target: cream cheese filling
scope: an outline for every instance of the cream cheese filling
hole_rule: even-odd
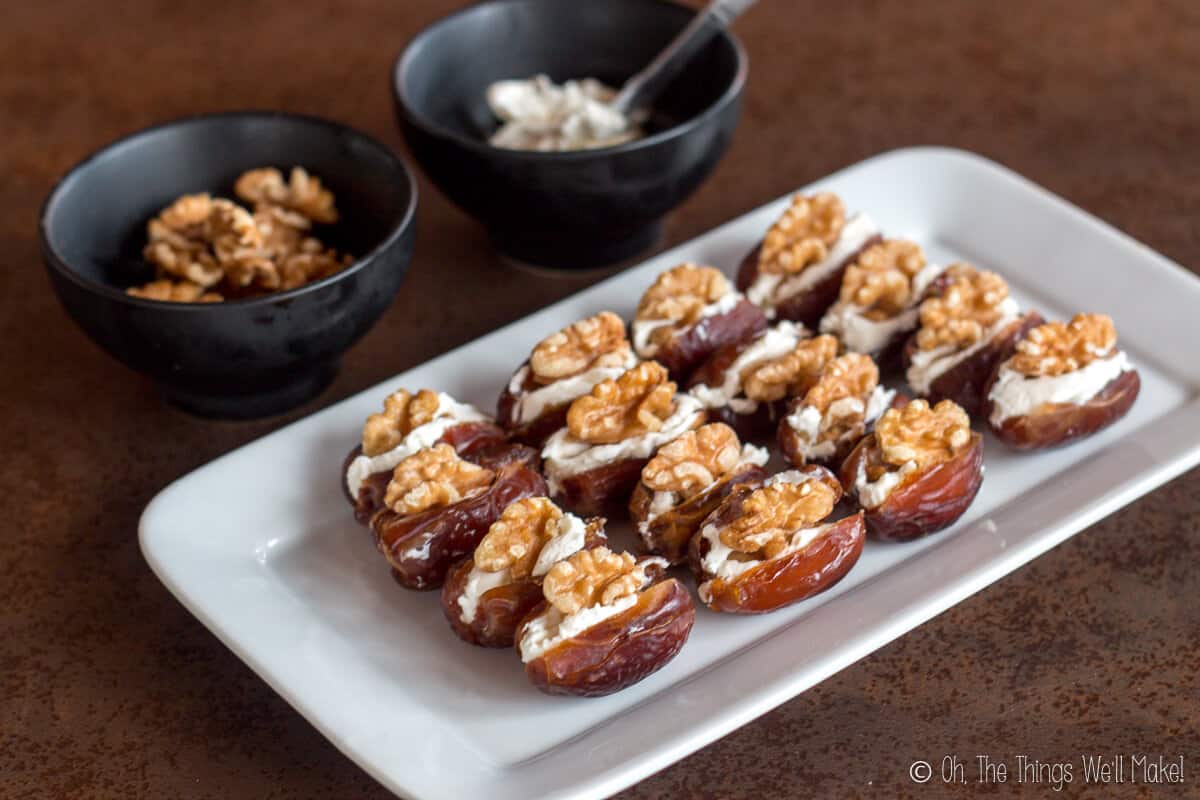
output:
[[[658,448],[694,427],[698,416],[704,412],[699,400],[687,395],[677,394],[675,398],[676,408],[659,431],[649,432],[610,444],[594,445],[574,438],[567,428],[562,428],[550,437],[542,452],[545,462],[544,471],[552,494],[561,491],[561,479],[624,460],[650,458]]]
[[[690,394],[695,397],[707,408],[729,407],[739,414],[749,414],[757,410],[758,402],[741,396],[741,374],[748,366],[781,357],[792,351],[805,336],[807,332],[804,326],[798,323],[783,321],[769,328],[740,353],[724,372],[722,384],[715,388],[702,383],[690,389]]]
[[[835,271],[839,266],[863,247],[868,240],[879,234],[879,229],[871,218],[865,213],[859,213],[850,218],[843,227],[841,234],[824,260],[807,266],[800,272],[791,276],[775,273],[759,273],[751,285],[747,288],[746,295],[752,302],[763,307],[770,317],[774,315],[774,307],[786,300],[812,287]]]
[[[814,406],[801,406],[786,417],[787,424],[797,433],[801,444],[800,452],[807,459],[824,459],[835,454],[839,445],[853,433],[849,431],[833,440],[824,438],[825,433],[846,417],[861,416],[865,425],[869,425],[879,418],[891,404],[895,396],[896,391],[877,385],[864,402],[858,397],[845,397],[833,402],[824,413]]]
[[[523,366],[511,379],[509,389],[516,397],[516,417],[518,424],[525,424],[538,418],[548,409],[559,407],[591,392],[594,387],[605,380],[614,380],[637,364],[638,358],[631,351],[622,365],[610,367],[595,367],[577,375],[564,378],[528,391],[523,389],[530,370],[528,365]]]
[[[1077,370],[1056,376],[1027,377],[1005,365],[1001,367],[987,399],[992,402],[992,411],[989,417],[991,424],[998,426],[1009,418],[1029,415],[1044,404],[1066,404],[1081,405],[1091,400],[1113,380],[1133,368],[1123,350],[1108,357],[1096,360]]]
[[[881,352],[901,334],[916,329],[919,321],[919,306],[922,296],[932,281],[945,270],[945,266],[928,264],[912,280],[912,302],[895,316],[880,320],[874,320],[864,316],[865,307],[839,300],[821,319],[820,331],[838,336],[843,342],[847,351],[875,355]]]
[[[437,443],[449,428],[464,422],[490,421],[489,417],[470,405],[457,402],[446,393],[438,393],[439,405],[431,421],[412,430],[397,446],[386,452],[373,456],[359,455],[347,467],[346,484],[352,498],[357,498],[362,485],[370,475],[394,469],[401,461],[419,451],[430,448]]]
[[[544,74],[525,80],[505,80],[492,83],[486,91],[487,104],[503,124],[488,140],[493,146],[510,149],[542,151],[569,151],[611,146],[639,138],[644,135],[640,128],[638,115],[628,116],[610,105],[616,94],[615,90],[592,78],[556,84]]]
[[[882,505],[890,495],[917,467],[916,461],[909,461],[897,469],[893,469],[886,472],[875,481],[868,481],[866,473],[866,459],[859,462],[855,480],[855,493],[859,503],[864,509],[873,509]]]

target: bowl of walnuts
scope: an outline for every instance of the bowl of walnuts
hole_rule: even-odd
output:
[[[67,314],[106,352],[154,381],[169,400],[191,412],[213,417],[252,418],[281,412],[311,399],[332,381],[341,354],[364,335],[390,305],[406,274],[413,249],[416,185],[408,169],[390,150],[362,133],[323,119],[272,112],[236,112],[192,117],[134,133],[97,152],[68,172],[48,195],[39,221],[42,249],[51,282]]]

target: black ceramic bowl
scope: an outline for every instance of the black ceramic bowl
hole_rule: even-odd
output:
[[[417,161],[448,198],[485,224],[500,251],[526,263],[562,268],[594,267],[627,258],[655,242],[661,218],[699,186],[728,147],[737,120],[747,68],[745,52],[731,34],[722,31],[660,96],[647,138],[610,148],[560,153],[510,151],[492,147],[485,140],[498,125],[486,103],[485,90],[494,81],[546,73],[556,82],[593,76],[615,87],[645,66],[690,20],[695,11],[661,0],[496,0],[480,3],[434,23],[411,41],[395,65],[393,76],[399,122]]]
[[[168,398],[193,413],[230,418],[250,418],[281,412],[314,397],[333,379],[339,356],[365,333],[391,303],[405,275],[413,248],[416,186],[408,170],[394,154],[373,139],[344,126],[316,118],[277,113],[239,112],[190,118],[147,129],[115,142],[76,166],[53,188],[41,212],[40,233],[45,262],[54,287],[69,316],[100,346],[123,363],[154,378]],[[206,191],[233,199],[233,183],[244,170],[271,165],[285,170],[302,165],[333,191],[342,221],[319,231],[323,241],[358,259],[340,273],[300,288],[254,298],[210,304],[166,303],[130,297],[122,289],[154,279],[152,267],[141,257],[147,221],[181,194]]]

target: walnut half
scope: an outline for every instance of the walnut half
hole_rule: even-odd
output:
[[[710,423],[683,435],[662,447],[643,469],[642,481],[650,490],[677,493],[686,499],[708,488],[737,467],[741,460],[741,444],[734,430],[724,423]]]
[[[747,398],[761,402],[773,402],[804,391],[821,372],[827,363],[836,357],[839,347],[838,340],[833,336],[825,334],[800,341],[791,352],[779,357],[751,364],[744,368],[740,376],[743,392]]]
[[[838,499],[833,489],[823,481],[813,478],[806,478],[798,482],[779,481],[767,484],[755,490],[743,500],[742,513],[718,534],[721,542],[736,552],[744,555],[770,559],[780,554],[788,545],[794,532],[813,526],[830,515]]]
[[[979,270],[968,264],[957,263],[947,268],[945,277],[950,280],[943,292],[923,301],[919,313],[921,326],[917,336],[917,346],[923,350],[931,350],[946,345],[964,348],[979,341],[986,330],[997,323],[1004,316],[1000,306],[1009,294],[1008,286],[1002,278],[993,272]]]
[[[869,356],[858,353],[848,353],[827,363],[815,383],[804,396],[803,405],[815,407],[824,413],[836,401],[846,398],[857,398],[865,400],[879,384],[879,369]]]
[[[385,504],[398,514],[406,515],[451,505],[460,501],[473,492],[488,487],[494,479],[494,472],[461,459],[450,444],[439,444],[431,448],[419,451],[400,462],[395,468],[386,490]]]
[[[821,193],[810,196],[798,194],[793,197],[790,206],[769,230],[764,238],[759,258],[759,272],[766,274],[797,274],[809,265],[825,259],[831,246],[838,240],[845,223],[845,208],[839,197],[831,193]]]
[[[248,171],[242,174],[235,183],[235,192],[242,200],[255,205],[277,205],[296,212],[313,221],[323,223],[333,223],[339,220],[332,193],[324,188],[321,181],[301,167],[292,167],[286,184],[279,169],[268,167]]]
[[[1008,363],[1012,369],[1028,377],[1056,376],[1075,371],[1097,360],[1111,356],[1116,347],[1117,337],[1112,319],[1104,314],[1075,314],[1069,323],[1053,322],[1032,328],[1016,346],[1016,353]]]
[[[637,320],[671,320],[681,325],[696,322],[704,307],[718,300],[731,290],[729,282],[719,270],[711,267],[685,263],[661,273],[640,300],[636,316]]]
[[[890,318],[907,308],[912,301],[912,280],[926,265],[924,253],[918,245],[910,241],[898,239],[889,239],[865,249],[847,269],[840,290],[840,301],[863,309],[864,316],[877,320]]]
[[[647,361],[639,364],[616,379],[606,380],[596,385],[590,394],[577,398],[568,409],[567,426],[570,434],[579,440],[593,444],[609,444],[647,433],[659,431],[674,411],[676,384],[668,380],[667,370],[655,361]]]
[[[971,439],[970,422],[967,412],[951,400],[942,400],[932,407],[925,400],[917,399],[898,409],[888,409],[876,423],[875,434],[881,454],[886,462],[897,468],[914,461],[920,471],[950,460],[970,444]]]
[[[619,367],[628,361],[631,349],[625,334],[625,322],[613,312],[605,311],[594,316],[578,321],[542,340],[534,349],[530,358],[530,370],[539,383],[546,384],[582,373],[592,368],[605,367]]]
[[[555,564],[546,575],[543,586],[545,600],[566,616],[596,605],[609,605],[642,589],[647,579],[643,568],[639,566],[634,556],[628,552],[614,553],[604,546],[579,551],[568,558]]]
[[[558,534],[564,515],[563,511],[547,497],[524,498],[508,506],[497,521],[493,523],[475,551],[473,558],[476,567],[485,572],[495,573],[507,570],[515,581],[531,575],[543,546]]]
[[[423,388],[414,395],[405,389],[400,389],[387,397],[384,402],[384,410],[368,417],[362,430],[362,446],[364,455],[371,457],[387,452],[398,446],[412,430],[433,420],[440,407],[439,393]]]

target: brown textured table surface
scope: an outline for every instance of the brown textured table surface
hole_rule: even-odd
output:
[[[402,148],[392,117],[388,67],[405,41],[420,27],[461,4],[450,0],[168,3],[43,0],[7,8],[0,28],[0,277],[0,369],[4,375],[0,488],[7,523],[0,554],[0,797],[381,798],[388,794],[343,756],[183,609],[151,574],[137,547],[136,523],[143,505],[168,481],[283,424],[578,290],[595,278],[552,281],[498,265],[478,227],[423,182],[416,259],[401,295],[377,327],[347,355],[337,383],[315,402],[285,418],[234,424],[196,420],[162,404],[149,383],[99,352],[60,312],[40,264],[34,229],[38,205],[60,172],[95,148],[144,125],[191,113],[250,106],[328,115]],[[816,177],[884,150],[916,143],[968,148],[1010,166],[1184,264],[1200,265],[1200,7],[1195,1],[1015,3],[764,0],[736,26],[753,61],[744,114],[733,147],[709,182],[668,220],[665,245],[683,241]],[[1044,760],[1077,759],[1081,752],[1184,755],[1187,784],[1163,790],[1162,796],[1200,796],[1200,471],[1193,470],[824,683],[627,792],[632,797],[946,796],[1017,791],[1021,786],[914,786],[907,769],[915,758],[1029,755]],[[458,288],[492,280],[488,305],[469,305]],[[1146,791],[1107,786],[1106,796]],[[1065,794],[1087,792],[1077,779]]]

